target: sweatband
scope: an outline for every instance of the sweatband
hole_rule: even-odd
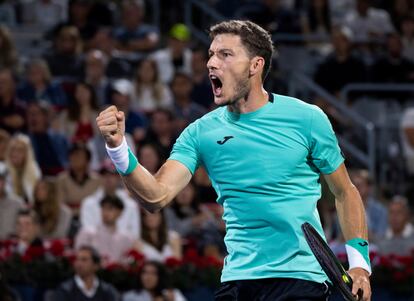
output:
[[[371,275],[372,271],[369,256],[369,246],[368,241],[360,238],[355,238],[347,241],[345,245],[349,264],[349,269],[355,268],[357,267],[365,269]]]
[[[123,176],[129,175],[139,164],[137,159],[129,147],[124,136],[122,143],[118,146],[114,148],[111,148],[106,145],[106,149],[108,154],[115,166],[118,172]]]

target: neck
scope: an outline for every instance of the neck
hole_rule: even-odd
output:
[[[95,279],[95,275],[88,275],[86,276],[80,276],[80,277],[85,284],[85,286],[88,290],[92,288],[93,286],[94,281]]]
[[[104,223],[104,226],[111,232],[115,232],[116,230],[116,223]]]
[[[262,86],[254,88],[252,84],[252,88],[246,96],[227,106],[229,111],[232,112],[241,114],[255,111],[266,104],[269,100],[269,96]]]

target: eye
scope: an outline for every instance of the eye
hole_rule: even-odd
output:
[[[224,57],[228,57],[231,56],[231,53],[227,52],[224,52],[223,55]]]

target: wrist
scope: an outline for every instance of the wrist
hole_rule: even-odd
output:
[[[370,276],[372,272],[369,256],[369,244],[367,240],[359,238],[353,238],[355,239],[348,240],[345,245],[349,264],[349,270],[356,268],[360,268],[365,270]]]
[[[108,155],[111,159],[119,173],[124,176],[128,175],[139,165],[138,161],[127,144],[125,136],[124,136],[121,143],[115,147],[111,147],[106,143],[106,148]]]

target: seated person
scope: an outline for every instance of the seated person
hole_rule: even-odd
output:
[[[87,228],[81,229],[75,240],[75,248],[79,248],[80,246],[87,245],[94,247],[104,259],[108,263],[121,262],[124,255],[134,247],[134,240],[133,238],[122,233],[117,229],[117,222],[124,208],[123,202],[116,196],[105,195],[100,203],[101,208],[102,224],[97,226],[93,229]]]
[[[99,279],[96,274],[100,267],[100,256],[93,247],[81,246],[76,253],[76,258],[74,264],[75,275],[70,279],[62,283],[53,295],[54,295],[52,300],[67,301],[116,301],[120,300],[118,293],[113,286]]]

